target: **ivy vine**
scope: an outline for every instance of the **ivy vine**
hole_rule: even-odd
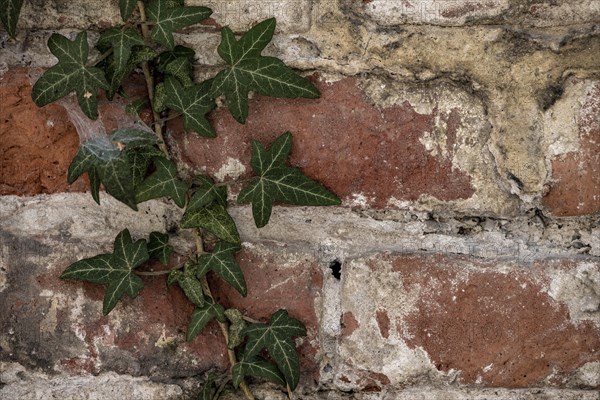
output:
[[[147,99],[135,99],[127,108],[138,114],[147,103],[152,109],[153,130],[140,128],[118,129],[106,137],[93,138],[82,143],[68,170],[68,182],[72,183],[85,173],[89,176],[92,198],[99,204],[101,185],[105,192],[134,210],[141,202],[165,197],[184,210],[179,227],[193,230],[197,251],[182,264],[162,271],[149,272],[139,269],[151,260],[170,266],[173,250],[167,232],[152,232],[148,237],[135,240],[126,228],[116,236],[112,253],[101,254],[75,262],[65,269],[60,278],[82,280],[106,286],[102,313],[109,314],[125,295],[134,298],[143,290],[145,276],[165,275],[167,285],[178,285],[195,308],[188,325],[187,340],[193,340],[212,319],[217,320],[227,343],[231,370],[225,377],[209,379],[198,395],[200,399],[216,399],[227,382],[241,389],[248,399],[254,398],[244,378],[254,376],[270,380],[285,387],[290,394],[298,386],[300,375],[299,359],[294,338],[306,335],[305,326],[283,310],[276,311],[266,324],[255,321],[235,309],[226,309],[214,299],[206,275],[212,271],[242,295],[247,296],[245,277],[234,255],[241,249],[240,236],[228,211],[227,184],[217,183],[209,176],[202,175],[186,181],[178,172],[165,140],[164,123],[175,115],[182,118],[185,129],[210,139],[217,135],[206,115],[216,108],[217,98],[222,97],[233,117],[240,123],[245,123],[248,115],[248,98],[250,91],[273,97],[299,98],[319,98],[319,92],[310,81],[298,75],[277,58],[261,55],[275,33],[276,20],[272,18],[259,23],[238,38],[229,27],[222,28],[218,53],[226,66],[212,78],[201,82],[195,82],[194,69],[195,50],[175,44],[174,31],[202,22],[213,13],[208,7],[184,5],[183,0],[119,0],[123,25],[109,28],[100,35],[94,46],[100,56],[91,61],[87,32],[81,32],[71,39],[55,32],[49,39],[48,47],[58,61],[39,78],[32,88],[32,100],[41,107],[75,92],[81,111],[92,120],[98,118],[98,94],[101,89],[110,101],[116,96],[126,97],[122,84],[139,68],[143,71],[147,86]],[[333,193],[286,163],[292,147],[293,136],[286,131],[267,148],[256,140],[252,144],[251,166],[255,176],[248,180],[238,196],[238,203],[251,203],[256,227],[264,227],[269,221],[274,202],[301,205],[336,205],[341,202]],[[0,19],[10,36],[14,37],[23,0],[0,0]]]

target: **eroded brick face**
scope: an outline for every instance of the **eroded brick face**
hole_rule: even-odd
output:
[[[356,328],[344,335],[341,345],[348,364],[359,370],[385,372],[390,353],[406,354],[414,364],[422,362],[420,351],[426,351],[432,370],[443,374],[456,373],[460,382],[466,384],[482,384],[486,386],[520,388],[544,384],[563,386],[586,364],[600,361],[600,333],[593,319],[576,321],[571,318],[568,307],[549,296],[548,288],[558,272],[575,270],[579,264],[574,261],[542,261],[526,266],[506,265],[503,272],[498,271],[501,264],[493,262],[480,262],[457,256],[422,256],[377,254],[366,260],[352,260],[348,278],[362,283],[347,282],[342,305],[344,315],[354,315]],[[406,375],[387,375],[391,381],[406,380]],[[357,385],[365,374],[358,373]],[[360,348],[359,343],[367,344],[365,348]]]
[[[322,93],[319,100],[295,100],[266,98],[258,95],[250,102],[250,114],[245,125],[238,124],[225,108],[217,109],[211,117],[218,135],[216,139],[206,139],[194,134],[181,132],[181,126],[171,125],[172,135],[178,145],[182,160],[192,167],[225,178],[233,178],[220,172],[233,160],[243,166],[231,173],[236,175],[249,176],[251,172],[250,163],[251,141],[257,140],[267,145],[284,132],[291,131],[294,136],[291,164],[301,169],[304,173],[322,183],[343,199],[346,204],[384,208],[397,201],[418,199],[422,195],[430,195],[441,200],[453,200],[470,198],[474,192],[469,175],[452,165],[457,129],[464,123],[461,109],[453,109],[449,114],[438,112],[437,107],[427,114],[418,112],[410,102],[380,110],[368,101],[352,77],[330,84],[314,76],[314,82]],[[444,152],[449,153],[447,157],[433,155],[421,141],[423,134],[436,131],[436,121],[442,119],[447,128]],[[439,103],[444,99],[434,98]]]
[[[566,99],[572,107],[578,110],[576,117],[579,145],[579,150],[561,155],[552,160],[552,178],[548,194],[544,197],[543,202],[552,214],[559,216],[573,216],[594,214],[600,212],[600,83],[596,82],[590,86],[582,98],[572,98]]]

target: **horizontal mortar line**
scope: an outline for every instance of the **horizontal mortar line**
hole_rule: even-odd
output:
[[[341,207],[275,207],[270,223],[266,227],[259,229],[255,227],[250,206],[234,206],[229,209],[237,224],[242,240],[251,243],[281,242],[304,247],[317,254],[337,254],[340,258],[352,257],[369,252],[381,252],[462,255],[484,260],[515,259],[524,261],[567,258],[597,260],[600,255],[595,243],[580,242],[582,247],[592,254],[582,254],[582,250],[571,248],[571,235],[575,232],[582,232],[594,236],[597,229],[588,217],[560,221],[563,225],[562,229],[530,226],[528,218],[503,221],[504,227],[492,225],[482,232],[459,235],[454,233],[462,224],[458,221],[437,222],[434,230],[424,220],[408,221],[380,221]],[[22,236],[60,237],[63,231],[77,229],[70,239],[95,240],[129,227],[139,235],[147,234],[152,230],[165,229],[181,217],[182,210],[165,201],[157,200],[144,203],[139,207],[149,215],[145,218],[103,193],[100,206],[96,205],[88,193],[59,193],[29,197],[5,196],[0,198],[0,218],[3,230]],[[96,227],[101,220],[105,228],[100,231],[82,231],[86,225]],[[423,215],[427,214],[396,211],[397,215]]]

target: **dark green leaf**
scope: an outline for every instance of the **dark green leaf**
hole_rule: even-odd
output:
[[[149,146],[152,146],[160,142],[154,133],[147,130],[128,128],[115,130],[111,135],[111,140],[125,146],[127,150],[136,148],[136,149]]]
[[[208,323],[208,322],[214,318],[217,318],[221,322],[225,322],[224,311],[222,306],[218,304],[213,304],[207,302],[204,307],[200,308],[196,308],[192,315],[190,323],[188,327],[187,336],[187,341],[190,341],[196,337]]]
[[[164,0],[154,0],[146,9],[149,19],[155,23],[151,33],[151,37],[158,42],[170,49],[174,49],[173,31],[199,22],[207,18],[212,14],[212,10],[206,7],[197,6],[191,7],[178,6],[174,7]]]
[[[197,133],[205,137],[215,137],[216,135],[210,123],[205,116],[216,107],[214,100],[209,93],[210,81],[206,81],[201,84],[195,84],[186,88],[178,81],[169,76],[165,81],[166,93],[166,105],[170,108],[182,113],[184,121],[184,127]]]
[[[138,117],[140,113],[147,104],[147,99],[143,98],[139,98],[126,105],[126,110],[127,114],[133,117]]]
[[[184,207],[186,200],[186,194],[189,187],[186,183],[180,180],[177,176],[177,170],[175,164],[171,161],[161,157],[157,157],[153,161],[156,167],[156,171],[142,182],[137,189],[136,201],[139,203],[152,199],[170,196],[179,207]]]
[[[336,205],[340,204],[339,198],[330,192],[326,188],[302,174],[299,170],[286,166],[285,161],[291,150],[292,135],[288,131],[278,138],[267,151],[260,143],[253,141],[251,166],[258,177],[247,186],[243,188],[238,197],[238,202],[243,203],[251,202],[254,220],[257,227],[264,227],[268,222],[271,214],[273,202],[282,202],[297,205]]]
[[[58,58],[58,63],[46,71],[38,80],[32,88],[32,97],[36,104],[40,107],[59,99],[74,91],[77,93],[78,101],[81,108],[85,115],[92,119],[97,119],[97,100],[96,93],[98,88],[108,89],[109,85],[101,69],[86,66],[89,49],[87,41],[87,34],[85,31],[78,34],[75,40],[71,41],[59,34],[53,34],[48,41],[48,46],[53,54]]]
[[[131,49],[131,54],[124,68],[119,68],[115,60],[115,55],[111,54],[105,59],[99,62],[96,66],[102,69],[106,75],[109,84],[109,88],[106,92],[106,95],[109,100],[112,100],[114,96],[118,92],[122,82],[140,63],[150,60],[156,56],[156,52],[147,46],[134,45]],[[109,44],[104,44],[100,43],[97,47],[101,52],[107,51],[112,46]]]
[[[133,177],[133,183],[136,188],[143,182],[146,177],[148,170],[148,168],[154,158],[165,156],[160,150],[155,147],[144,147],[142,148],[126,149],[125,152],[130,163]]]
[[[213,400],[213,397],[216,390],[216,386],[214,380],[215,379],[209,379],[204,384],[201,391],[198,396],[198,400]]]
[[[143,281],[132,270],[149,259],[145,240],[132,241],[129,231],[125,229],[115,238],[113,254],[102,254],[94,257],[81,260],[70,265],[60,276],[64,279],[77,279],[105,285],[107,289],[104,299],[103,311],[104,315],[108,314],[122,297],[126,293],[132,298],[136,297],[143,287]]]
[[[167,64],[165,68],[165,73],[169,74],[176,78],[185,87],[189,87],[193,85],[193,76],[192,65],[187,57],[179,57]]]
[[[248,95],[251,89],[267,96],[293,98],[301,97],[308,98],[319,98],[319,92],[310,81],[297,75],[280,60],[272,57],[265,57],[260,54],[272,38],[276,23],[275,19],[271,18],[260,23],[244,34],[240,40],[236,41],[233,32],[228,27],[224,27],[221,32],[222,40],[218,48],[218,54],[230,65],[216,76],[211,87],[211,92],[214,97],[225,95],[230,111],[236,120],[244,124],[248,114]]]
[[[206,176],[197,176],[197,180],[202,183],[195,191],[188,205],[187,210],[190,211],[194,211],[204,207],[215,201],[219,204],[226,206],[227,204],[227,188],[224,186],[215,186],[212,180]]]
[[[212,270],[217,273],[220,277],[234,287],[242,296],[246,296],[247,292],[247,287],[243,273],[233,255],[241,249],[238,244],[223,242],[219,242],[215,247],[214,252],[201,255],[198,260],[198,268],[197,273],[198,277],[204,276],[208,271]]]
[[[175,269],[169,273],[167,280],[167,286],[172,286],[173,284],[178,282],[183,276],[183,272],[179,270]]]
[[[112,143],[105,138],[96,138],[84,142],[70,165],[68,173],[68,179],[69,183],[73,183],[75,179],[84,172],[95,174],[95,176],[90,175],[90,178],[94,177],[96,182],[101,181],[104,185],[106,191],[118,200],[124,203],[133,209],[137,211],[131,166],[126,155],[122,152]]]
[[[119,88],[123,79],[130,73],[132,69],[131,60],[133,49],[144,45],[143,37],[133,28],[120,29],[118,28],[111,28],[102,34],[98,40],[97,47],[102,50],[112,48],[113,50],[111,56],[107,58],[106,64],[107,64],[106,72],[109,84],[109,89],[107,92],[107,98],[112,99]]]
[[[281,385],[285,386],[286,382],[284,377],[279,369],[273,364],[261,357],[256,357],[248,361],[243,360],[235,364],[232,368],[232,384],[237,388],[245,376],[252,376],[264,378]]]
[[[225,315],[230,322],[229,331],[229,337],[228,348],[232,350],[243,342],[245,336],[243,332],[247,325],[247,324],[243,317],[242,313],[239,310],[232,308],[225,310]]]
[[[266,349],[274,360],[285,378],[285,380],[292,390],[296,387],[299,381],[300,371],[298,355],[296,351],[294,341],[291,339],[296,336],[306,336],[306,330],[304,325],[294,318],[290,318],[286,310],[279,310],[271,316],[269,324],[250,324],[242,333],[248,336],[248,340],[243,357],[242,361],[252,360],[261,350]]]
[[[155,89],[153,103],[153,109],[155,113],[160,113],[168,109],[167,102],[167,94],[165,85],[164,81],[155,86]]]
[[[120,11],[123,22],[128,20],[136,6],[137,2],[137,0],[119,0]]]
[[[167,65],[176,59],[182,57],[186,58],[190,64],[193,64],[195,57],[195,52],[193,49],[180,45],[176,45],[173,50],[169,51],[162,52],[157,58],[156,62],[159,72],[165,73],[165,69]]]
[[[178,280],[178,284],[182,289],[188,300],[198,307],[203,307],[206,302],[203,294],[201,282],[195,277],[193,273],[188,273],[187,274],[185,270],[183,274]]]
[[[10,36],[14,38],[16,33],[16,29],[19,17],[23,3],[23,0],[0,0],[0,20],[6,29]]]
[[[181,219],[181,228],[200,228],[205,229],[211,232],[218,238],[224,241],[232,243],[240,243],[240,238],[235,223],[224,207],[219,204],[213,203],[198,210],[187,210]]]
[[[165,265],[167,265],[174,250],[172,246],[168,244],[169,239],[169,235],[165,233],[157,232],[152,232],[149,237],[148,244],[148,253],[151,258],[155,258]]]

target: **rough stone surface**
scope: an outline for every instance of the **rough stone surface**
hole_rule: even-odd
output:
[[[568,278],[553,278],[558,274],[576,270],[596,274],[600,272],[598,263],[552,260],[546,260],[519,267],[511,263],[478,262],[462,257],[439,255],[433,256],[389,255],[375,254],[368,257],[346,261],[342,299],[342,312],[352,315],[352,331],[344,333],[340,345],[340,357],[346,365],[337,374],[338,385],[359,386],[380,390],[389,383],[406,385],[431,380],[504,387],[525,387],[542,384],[565,386],[572,382],[583,387],[597,388],[597,380],[587,387],[578,376],[595,367],[599,359],[600,336],[596,327],[599,300],[596,283],[591,283],[588,303],[565,306],[559,293],[565,291],[551,286],[573,287]],[[587,312],[592,320],[584,320],[573,316],[572,311]]]

